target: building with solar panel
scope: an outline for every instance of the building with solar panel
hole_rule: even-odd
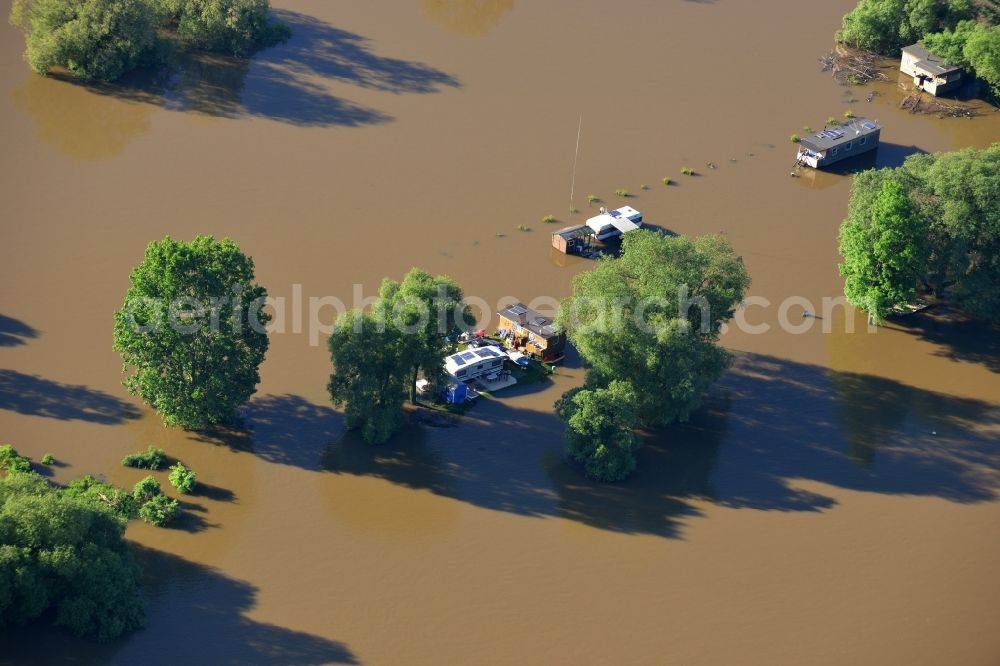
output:
[[[555,363],[563,358],[566,340],[565,333],[556,326],[553,320],[544,316],[520,303],[516,303],[498,311],[499,320],[498,329],[512,347],[546,363]]]
[[[461,381],[465,381],[499,374],[503,369],[504,361],[509,357],[501,350],[493,345],[474,349],[470,349],[453,354],[447,357],[445,363],[445,369],[448,374]]]
[[[855,118],[844,124],[831,126],[800,139],[797,157],[797,163],[815,168],[820,168],[878,149],[881,128],[877,122],[863,118]]]

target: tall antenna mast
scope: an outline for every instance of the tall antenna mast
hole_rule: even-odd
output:
[[[570,203],[573,203],[575,188],[575,176],[577,164],[582,126],[582,113],[579,120],[575,154],[572,175],[570,199]]]

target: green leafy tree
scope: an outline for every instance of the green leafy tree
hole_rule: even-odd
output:
[[[142,505],[138,513],[140,518],[144,521],[157,527],[162,527],[167,525],[177,519],[180,515],[181,511],[177,501],[161,494],[153,496]]]
[[[32,471],[31,462],[31,458],[20,455],[14,447],[8,444],[0,445],[0,469],[8,472],[15,473],[28,472]]]
[[[1000,26],[987,27],[979,23],[976,23],[963,48],[963,54],[965,59],[978,76],[988,84],[994,96],[1000,97]]]
[[[600,259],[596,268],[575,277],[572,296],[563,302],[558,321],[590,368],[589,384],[602,388],[617,380],[631,382],[640,425],[655,426],[686,419],[729,364],[729,354],[717,344],[722,323],[730,318],[751,282],[742,261],[723,237],[705,236],[697,239],[664,236],[645,229],[624,235],[621,257]]]
[[[133,271],[123,307],[115,316],[114,349],[122,354],[124,370],[135,369],[125,380],[125,387],[160,412],[165,424],[194,429],[205,428],[229,421],[237,408],[250,398],[259,382],[259,368],[269,344],[265,326],[271,318],[263,309],[267,291],[254,282],[254,263],[231,239],[216,240],[210,236],[200,236],[187,243],[169,238],[148,245],[143,262]]]
[[[111,81],[148,60],[156,49],[159,15],[155,0],[13,0],[10,22],[23,30],[26,36],[26,60],[37,73],[46,74],[56,67],[63,67],[81,80]]]
[[[162,490],[158,481],[153,476],[146,476],[134,485],[132,495],[139,505],[143,505],[150,500],[155,497],[162,494]]]
[[[885,55],[898,55],[901,47],[918,41],[930,33],[953,28],[959,21],[976,17],[976,8],[970,0],[860,0],[856,8],[844,17],[841,30],[835,35],[838,42]]]
[[[164,450],[150,445],[146,451],[130,454],[124,457],[121,462],[122,466],[153,470],[157,470],[161,469],[166,465],[167,457]]]
[[[415,268],[406,274],[402,282],[385,279],[380,287],[379,300],[373,311],[375,315],[404,334],[402,354],[410,359],[409,393],[411,402],[416,403],[416,382],[420,373],[433,383],[440,380],[444,373],[443,367],[446,356],[454,351],[454,344],[448,340],[450,335],[458,329],[472,325],[471,316],[462,302],[463,292],[457,284],[446,276],[432,276],[422,270]]]
[[[139,573],[124,539],[125,520],[87,500],[59,490],[34,473],[20,473],[0,479],[0,628],[52,616],[56,625],[65,627],[77,635],[90,635],[109,641],[144,625],[144,614],[137,584]]]
[[[125,490],[100,481],[88,475],[68,482],[64,492],[68,495],[89,502],[104,510],[110,511],[122,519],[127,521],[136,517],[141,503],[134,494],[130,494]],[[148,477],[155,484],[155,480]]]
[[[881,322],[894,306],[912,300],[927,265],[928,249],[926,244],[927,230],[924,218],[918,214],[908,194],[900,183],[894,180],[886,180],[880,186],[869,211],[848,218],[842,226],[840,234],[840,251],[844,259],[839,270],[845,278],[845,294],[851,303],[867,312],[873,321]]]
[[[188,494],[192,492],[196,484],[196,475],[195,471],[185,466],[182,463],[178,462],[169,468],[171,471],[168,478],[172,486],[179,492],[183,494]]]
[[[557,404],[557,413],[566,422],[565,441],[568,454],[583,465],[589,477],[602,481],[620,481],[635,469],[635,452],[638,448],[639,441],[633,430],[638,426],[638,414],[635,408],[637,397],[631,382],[614,380],[606,388],[570,390]]]
[[[177,22],[177,34],[201,48],[229,53],[239,56],[249,55],[258,49],[273,45],[288,38],[290,33],[288,25],[270,20],[268,0],[168,0],[173,9]]]
[[[413,364],[404,334],[392,326],[387,326],[381,318],[355,310],[343,314],[338,320],[328,342],[333,368],[328,387],[333,405],[345,405],[345,426],[350,429],[360,428],[364,440],[374,444],[386,442],[402,425],[402,406],[406,399],[406,384],[410,378]]]

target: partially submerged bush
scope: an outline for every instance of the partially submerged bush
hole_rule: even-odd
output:
[[[196,484],[196,473],[191,469],[179,462],[170,467],[171,471],[168,478],[172,486],[179,492],[183,494],[188,494],[193,490]]]
[[[630,194],[627,189],[620,188],[615,190],[615,195],[621,197],[626,198],[630,196]]]
[[[664,177],[663,179],[662,177],[662,182],[665,186],[669,186],[673,183],[672,179],[668,177]]]
[[[798,143],[800,142],[800,138],[798,134],[793,133],[790,137],[790,141],[793,143]]]
[[[692,176],[696,173],[694,169],[689,167],[683,167],[680,172],[684,175]]]
[[[164,526],[175,520],[180,514],[180,509],[177,501],[169,498],[162,494],[153,496],[139,509],[139,517],[144,521],[155,526],[160,527]]]
[[[12,473],[31,472],[31,459],[25,456],[20,455],[12,445],[0,445],[0,469]]]
[[[158,481],[151,476],[147,476],[135,484],[132,495],[138,503],[143,504],[149,501],[155,497],[162,494],[162,490]]]
[[[166,465],[167,459],[165,451],[150,445],[146,451],[130,454],[124,457],[121,462],[122,465],[128,467],[156,470],[162,469]]]
[[[70,496],[82,498],[111,511],[124,520],[128,520],[136,517],[139,507],[139,503],[133,495],[122,489],[98,480],[92,476],[88,475],[68,482],[64,492]]]
[[[177,9],[177,35],[204,49],[228,53],[238,56],[246,56],[261,48],[269,47],[287,39],[291,35],[288,25],[272,21],[268,14],[269,0],[169,0]]]
[[[554,215],[550,214],[545,216],[542,219],[542,223],[551,224],[551,223],[555,223],[557,221]]]
[[[41,458],[40,462],[45,465],[52,465],[56,463],[54,456],[50,453],[46,453]]]

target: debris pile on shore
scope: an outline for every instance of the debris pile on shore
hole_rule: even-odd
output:
[[[829,71],[837,82],[843,85],[860,85],[869,83],[876,80],[889,81],[888,76],[879,69],[878,56],[865,51],[852,49],[838,44],[833,51],[819,59],[822,65],[822,71]]]
[[[956,103],[945,102],[938,98],[927,95],[920,91],[914,91],[900,102],[900,107],[913,113],[936,114],[940,117],[957,117],[971,118],[977,115],[976,108]]]

